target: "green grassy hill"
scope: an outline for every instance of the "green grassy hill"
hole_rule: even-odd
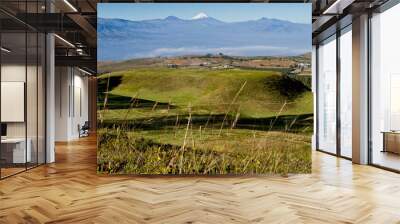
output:
[[[112,72],[99,76],[98,84],[99,100],[99,126],[98,171],[102,173],[153,174],[206,174],[303,173],[309,173],[311,169],[311,157],[312,109],[312,92],[301,82],[284,75],[278,70],[191,68],[144,67]],[[107,95],[107,101],[105,110],[103,101]]]
[[[109,77],[111,77],[109,92],[115,98],[110,98],[109,103],[118,103],[112,101],[119,101],[128,100],[134,97],[161,105],[169,104],[175,107],[186,109],[189,104],[199,113],[225,113],[231,104],[232,109],[235,113],[239,112],[241,118],[261,118],[274,116],[278,114],[285,115],[290,115],[311,114],[313,109],[312,102],[312,93],[308,88],[300,82],[282,75],[276,71],[267,71],[236,69],[221,69],[181,68],[177,69],[171,68],[153,67],[155,68],[140,68],[106,74],[99,76],[99,93],[107,91],[105,87]],[[233,101],[237,93],[238,97],[234,103]],[[238,94],[238,93],[244,84],[243,90]]]

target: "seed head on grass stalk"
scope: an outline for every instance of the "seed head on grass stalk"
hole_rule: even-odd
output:
[[[189,116],[185,133],[184,137],[183,144],[180,151],[181,151],[179,170],[179,174],[182,174],[183,159],[185,150],[187,137],[189,130],[189,129],[191,122],[191,104],[190,102],[188,106]]]
[[[239,105],[236,115],[234,121],[233,120],[231,127],[231,131],[234,127],[235,128],[236,125],[240,116],[240,105]]]

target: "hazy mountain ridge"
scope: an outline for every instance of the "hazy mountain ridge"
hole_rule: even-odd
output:
[[[133,21],[121,19],[110,19],[98,18],[98,25],[99,55],[98,60],[102,61],[107,60],[120,60],[132,58],[154,57],[161,56],[172,56],[190,54],[196,54],[200,55],[210,53],[216,53],[220,52],[229,55],[249,56],[292,55],[297,55],[310,51],[311,43],[311,25],[290,22],[282,20],[263,18],[255,20],[240,22],[224,22],[205,15],[199,15],[198,18],[194,18],[187,20],[172,16],[167,17],[164,19],[157,19],[138,21]]]

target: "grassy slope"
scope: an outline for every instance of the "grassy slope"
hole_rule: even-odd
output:
[[[236,69],[222,70],[198,69],[190,69],[184,68],[176,69],[156,67],[154,68],[138,68],[127,71],[111,73],[111,76],[122,76],[122,83],[112,90],[111,93],[122,96],[133,97],[164,103],[170,102],[174,105],[181,107],[186,107],[189,103],[196,108],[197,107],[205,108],[215,113],[224,112],[242,85],[247,82],[237,101],[235,106],[240,108],[241,117],[259,118],[273,116],[279,112],[284,102],[288,102],[281,114],[305,114],[312,113],[312,96],[311,92],[296,86],[287,85],[287,81],[283,80],[279,72]],[[99,77],[102,78],[108,78],[108,73]]]
[[[114,106],[111,110],[99,111],[106,121],[116,124],[115,119],[134,123],[133,128],[119,129],[114,126],[99,128],[98,171],[107,173],[152,174],[220,174],[233,173],[237,174],[256,173],[309,173],[311,169],[310,142],[309,131],[300,125],[301,129],[292,133],[286,130],[284,125],[273,124],[280,127],[275,131],[268,131],[270,122],[254,118],[268,118],[275,119],[285,101],[289,103],[281,115],[312,114],[312,94],[300,82],[285,78],[277,71],[268,71],[237,69],[219,70],[178,68],[180,69],[154,68],[137,68],[119,72],[114,72],[110,75],[121,78],[112,79],[112,99]],[[221,120],[214,120],[214,116],[224,116],[228,106],[242,85],[247,82],[230,114],[230,119],[220,133]],[[122,105],[126,106],[131,97],[141,98],[140,103],[131,110],[125,109],[114,109]],[[240,106],[239,126],[242,121],[244,128],[229,128],[236,111]],[[189,102],[193,105],[190,129],[187,129],[188,107]],[[107,74],[99,77],[103,91]],[[174,105],[169,109],[165,106],[170,102]],[[263,129],[257,129],[253,119]],[[153,109],[154,101],[158,101],[158,106]],[[176,126],[176,115],[179,115],[179,122]],[[181,149],[186,141],[185,151]],[[293,122],[289,122],[289,130]]]

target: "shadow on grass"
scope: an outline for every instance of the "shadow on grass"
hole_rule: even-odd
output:
[[[278,92],[283,96],[287,97],[288,100],[291,101],[295,100],[298,96],[300,96],[304,93],[310,91],[310,88],[305,85],[300,81],[289,77],[290,76],[284,75],[282,76],[272,77],[268,78],[268,81],[265,81],[264,84],[266,89],[272,89]]]
[[[236,122],[235,128],[268,131],[276,131],[297,132],[302,131],[307,128],[307,132],[311,132],[313,125],[313,114],[304,114],[300,115],[282,115],[277,117],[257,118],[241,118]],[[177,125],[177,118],[175,114],[174,116],[156,117],[149,117],[141,119],[127,120],[106,120],[99,124],[99,128],[117,128],[141,130],[158,130]],[[200,115],[192,114],[191,124],[197,126],[205,126],[206,124],[210,126],[221,126],[224,119],[225,114],[219,114],[210,116],[208,115]],[[224,128],[230,128],[235,118],[233,116],[229,116],[225,121]],[[188,122],[188,115],[178,117],[178,121],[181,126]]]
[[[108,94],[107,107],[107,109],[128,109],[133,106],[136,108],[142,108],[142,109],[155,107],[154,106],[156,102],[150,100],[138,99],[133,99],[130,97],[121,96],[112,94]],[[163,103],[157,102],[157,109],[166,109],[168,108],[173,109],[177,107],[173,105],[169,105],[168,103]],[[104,95],[102,96],[98,96],[98,98],[99,102],[97,104],[98,108],[103,108],[104,100]]]

